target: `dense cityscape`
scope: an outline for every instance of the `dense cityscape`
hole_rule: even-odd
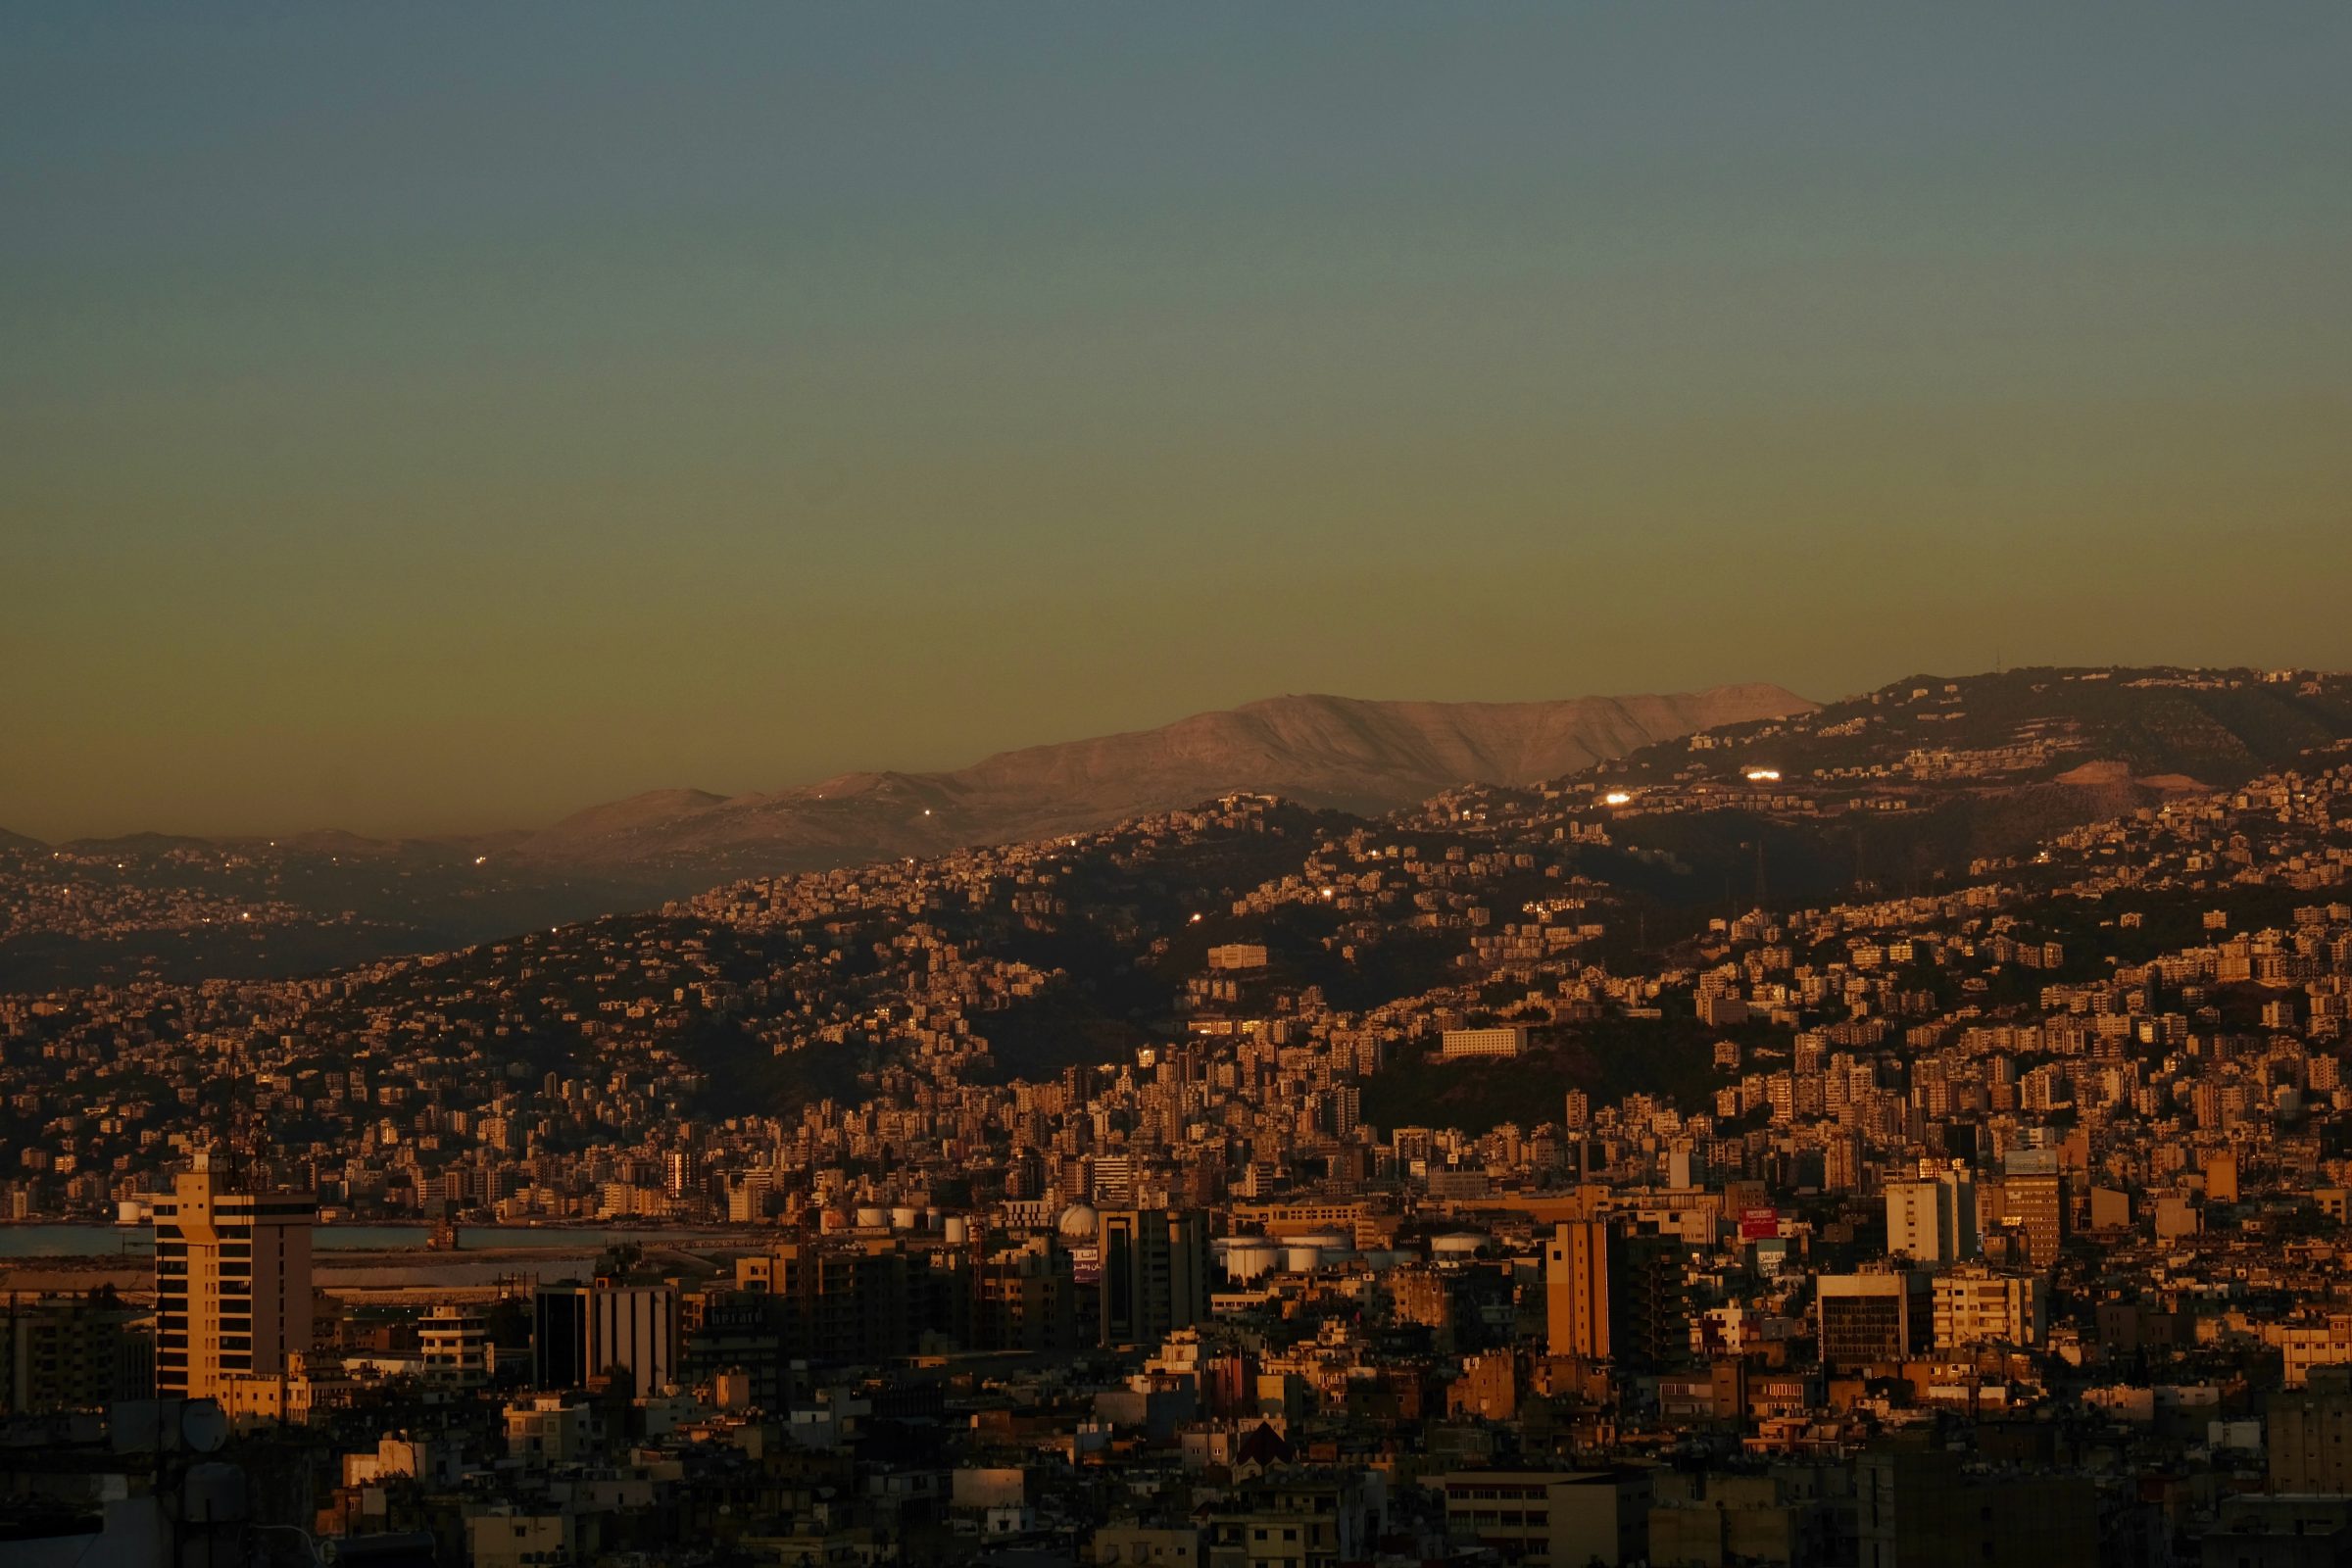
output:
[[[315,5],[14,0],[0,30],[0,1568],[2352,1568],[2352,5],[2283,0],[2129,12],[2061,0],[1949,6],[1322,3]]]
[[[2315,673],[2072,670],[1903,683],[1809,713],[1701,732],[1536,788],[1467,787],[1370,821],[1250,794],[1044,842],[730,884],[658,909],[299,979],[112,984],[0,998],[1,1202],[17,1221],[113,1226],[133,1254],[18,1260],[5,1326],[12,1537],[118,1550],[166,1531],[194,1542],[199,1491],[242,1550],[416,1562],[1563,1563],[2317,1562],[2352,1544],[2352,1317],[2338,1285],[2352,1177],[2352,1085],[2340,1076],[2352,1004],[2352,682]],[[197,1409],[220,1429],[123,1447],[122,1423],[176,1429]],[[13,917],[58,919],[30,869]]]

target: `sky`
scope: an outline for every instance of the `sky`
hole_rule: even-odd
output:
[[[529,825],[642,788],[771,789],[859,767],[951,767],[1006,747],[1144,726],[1282,692],[1503,701],[1771,680],[1825,700],[1906,675],[2050,662],[2352,665],[2352,6],[2319,5],[1223,5],[145,6],[20,1],[0,11],[0,826],[48,838],[140,830],[435,832]]]

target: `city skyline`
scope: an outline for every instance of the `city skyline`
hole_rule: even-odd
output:
[[[102,1568],[1927,1568],[2352,1565],[2352,7],[1854,6],[934,3],[323,7],[34,0],[0,11],[0,1556]]]

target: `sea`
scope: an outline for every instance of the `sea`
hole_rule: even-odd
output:
[[[0,1259],[145,1257],[150,1250],[150,1232],[144,1227],[62,1224],[0,1225]],[[553,1226],[469,1226],[459,1228],[459,1250],[545,1249],[582,1252],[623,1243],[645,1244],[710,1242],[721,1239],[721,1234],[708,1231],[610,1229]],[[431,1228],[421,1225],[318,1225],[313,1232],[315,1251],[426,1250]]]

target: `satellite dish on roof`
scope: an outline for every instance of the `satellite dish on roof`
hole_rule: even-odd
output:
[[[188,1400],[182,1407],[180,1417],[180,1438],[188,1448],[201,1453],[215,1453],[226,1443],[231,1427],[220,1405],[213,1398]]]

